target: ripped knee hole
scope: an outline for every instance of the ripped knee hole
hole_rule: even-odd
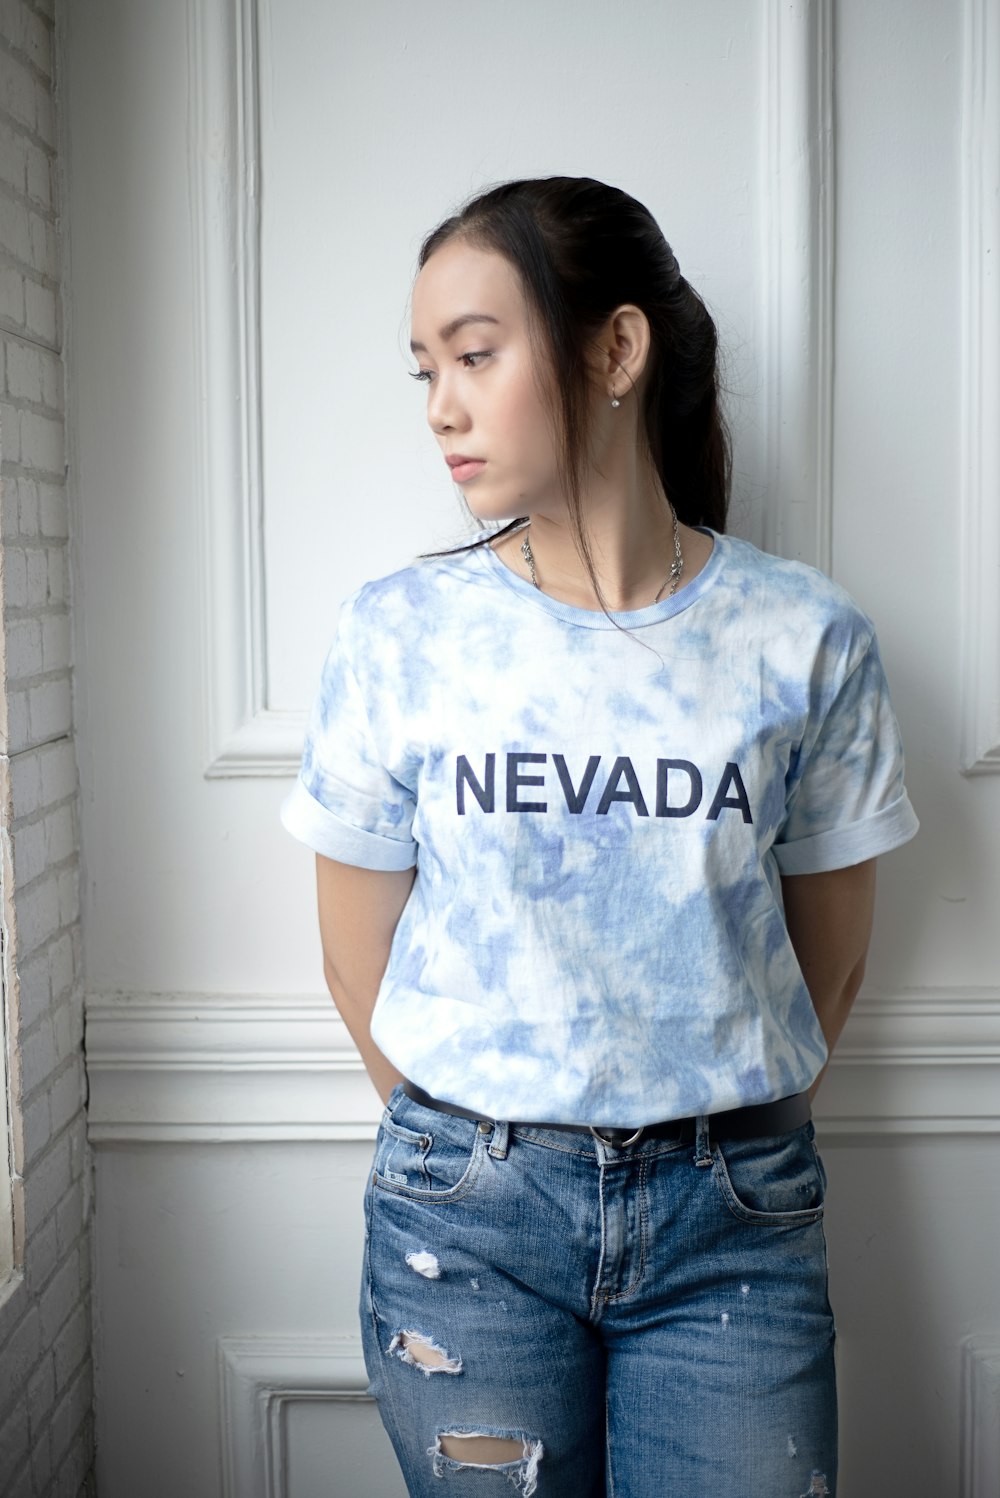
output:
[[[462,1462],[483,1465],[498,1465],[520,1460],[525,1456],[524,1442],[500,1437],[449,1434],[440,1436],[440,1449],[449,1458]]]

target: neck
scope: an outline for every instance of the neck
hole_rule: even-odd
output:
[[[652,465],[640,463],[633,447],[631,452],[605,454],[600,476],[590,483],[582,497],[582,514],[596,576],[608,608],[614,611],[631,611],[648,605],[669,593],[670,569],[675,556],[672,513]],[[568,509],[564,504],[561,511],[539,510],[532,514],[528,532],[539,587],[563,601],[584,608],[600,608],[600,602],[577,547]],[[696,534],[680,526],[680,542],[685,563],[680,586],[688,570],[688,539]]]
[[[679,587],[684,570],[684,556],[680,541],[680,526],[672,514],[671,557],[670,569],[651,598],[646,597],[646,602],[651,606],[673,596]],[[606,607],[608,603],[606,590],[600,587],[588,567],[588,561],[592,567],[592,557],[584,557],[584,568],[589,588],[585,584],[578,590],[571,586],[549,583],[549,591],[568,602],[590,608],[588,597],[591,593],[596,601],[593,607]],[[520,550],[528,569],[532,585],[540,591],[544,591],[538,579],[536,562],[529,534],[530,523],[517,533],[521,539]],[[630,602],[624,591],[619,601],[612,600],[610,606],[612,611],[632,612],[642,604]],[[640,585],[639,592],[645,592]]]

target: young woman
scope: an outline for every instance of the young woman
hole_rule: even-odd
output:
[[[385,1104],[368,1184],[361,1320],[370,1385],[412,1495],[520,1492],[563,1498],[795,1498],[836,1492],[837,1406],[823,1217],[826,1182],[809,1106],[861,982],[872,923],[876,858],[915,834],[900,744],[871,619],[827,576],[726,535],[730,450],[718,402],[715,325],[647,210],[625,193],[587,178],[513,181],[477,197],[423,243],[412,301],[412,344],[433,435],[478,527],[474,541],[362,586],[345,601],[309,725],[299,779],[281,811],[286,828],[316,851],[325,979]]]

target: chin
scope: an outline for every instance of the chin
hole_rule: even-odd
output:
[[[465,495],[465,501],[473,515],[484,524],[501,524],[513,521],[529,513],[524,506],[524,501],[505,503],[499,499],[493,502],[474,494]]]

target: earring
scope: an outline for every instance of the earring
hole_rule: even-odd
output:
[[[611,394],[611,403],[612,408],[616,408],[620,407],[620,401],[617,397],[613,388]]]

